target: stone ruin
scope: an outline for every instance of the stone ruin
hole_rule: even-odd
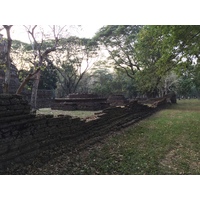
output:
[[[95,110],[102,110],[109,107],[109,103],[107,102],[107,98],[103,98],[98,96],[99,95],[91,94],[71,94],[66,98],[55,98],[53,102],[52,103],[51,108],[55,110]]]
[[[53,99],[53,94],[51,90],[38,90],[37,107],[40,108],[50,108],[58,110],[101,110],[105,109],[109,107],[124,106],[129,102],[123,95],[111,95],[107,98],[103,98],[98,96],[99,95],[91,94],[71,94],[66,98],[57,98]],[[14,95],[20,85],[17,68],[12,63],[11,68],[11,80],[10,82],[9,93]],[[5,57],[6,47],[6,42],[3,38],[1,34],[0,35],[0,62],[1,60],[2,62]],[[3,93],[3,88],[2,86],[4,82],[5,77],[5,73],[3,69],[0,69],[0,94]],[[30,102],[31,96],[31,91],[26,90],[24,89],[22,93],[24,99],[25,99],[29,102]],[[141,103],[151,103],[157,101],[154,99],[149,99],[145,101],[147,102],[141,101]],[[176,97],[174,94],[173,99],[171,98],[172,103],[176,102]]]
[[[15,170],[23,174],[22,168],[25,166],[31,165],[37,162],[37,165],[42,165],[62,153],[64,147],[67,151],[77,147],[78,144],[87,142],[87,140],[93,139],[95,140],[107,134],[109,134],[113,131],[126,127],[154,113],[156,109],[133,102],[133,103],[123,107],[111,107],[95,114],[95,117],[89,120],[72,117],[68,115],[59,116],[47,115],[37,115],[31,112],[31,108],[27,101],[23,99],[21,95],[0,94],[0,170],[0,174],[11,173],[12,170],[15,175]]]
[[[138,102],[142,104],[151,105],[152,107],[156,107],[162,105],[171,104],[175,104],[177,103],[177,99],[176,94],[174,91],[172,91],[166,95],[162,97],[155,98],[143,99],[139,99]]]
[[[3,86],[2,88],[4,81],[5,83],[5,73],[4,69],[5,61],[5,57],[7,49],[6,40],[3,39],[3,35],[1,33],[0,35],[0,93],[3,93]],[[18,76],[17,68],[12,64],[11,65],[11,69],[10,74],[11,72],[11,77],[9,91],[10,94],[14,94],[19,86],[20,84]]]
[[[51,107],[51,103],[53,95],[51,90],[38,90],[38,94],[37,105],[38,108]],[[9,88],[9,94],[15,94],[20,85],[19,77],[18,74],[18,70],[15,65],[11,64],[11,76]],[[3,66],[4,61],[5,62],[6,44],[6,40],[3,39],[3,35],[1,33],[0,35],[0,64]],[[3,67],[2,66],[0,69],[0,94],[4,93],[3,92],[3,84],[5,81],[5,72]],[[30,102],[31,96],[31,91],[24,89],[23,88],[22,94],[24,99]]]
[[[160,109],[164,108],[167,103],[167,98],[171,97],[170,95],[161,99],[156,103],[156,107],[151,107],[138,103],[138,101],[132,101],[124,106],[110,107],[102,111],[97,113],[90,119],[84,119],[73,117],[66,115],[55,116],[51,115],[37,115],[31,112],[30,104],[20,95],[0,94],[0,170],[0,174],[10,173],[10,169],[12,169],[15,175],[15,169],[23,174],[21,170],[23,166],[31,165],[38,160],[37,164],[43,165],[44,164],[56,156],[59,156],[63,148],[67,148],[70,152],[72,148],[76,148],[79,143],[86,143],[87,140],[93,139],[95,140],[122,128],[129,126],[151,115]],[[81,98],[81,95],[77,96],[72,95],[73,98],[67,98],[70,100],[75,99],[82,103],[87,99],[88,101],[87,95]],[[89,96],[92,100],[99,97],[92,98],[90,94]],[[105,103],[106,101],[100,98],[101,101]]]
[[[125,106],[129,101],[122,95],[111,95],[107,98],[102,98],[95,94],[71,94],[66,98],[55,98],[52,104],[51,108],[55,110],[98,110],[102,110],[111,106],[111,107],[120,106]]]
[[[71,110],[69,111],[78,110],[94,110],[92,111],[107,109],[105,108],[112,107],[116,107],[125,106],[135,100],[128,100],[122,95],[111,95],[107,98],[103,98],[98,96],[99,95],[91,94],[71,94],[66,98],[56,98],[52,101],[51,108],[51,109],[56,110]],[[152,105],[152,107],[157,107],[157,103],[159,105],[164,105],[167,103],[176,103],[176,96],[174,92],[172,92],[163,97],[157,98],[140,100],[136,99],[137,103]]]
[[[111,106],[122,106],[126,105],[129,101],[123,96],[125,95],[110,95],[107,100],[107,101],[110,105]]]
[[[39,88],[38,92],[37,107],[40,108],[44,108],[51,107],[52,99],[52,97],[53,95],[51,90],[40,90]],[[18,75],[18,71],[16,67],[12,64],[11,67],[11,76],[9,90],[9,94],[15,94],[20,85],[20,83]],[[3,69],[0,69],[0,94],[4,93],[3,92],[3,85],[5,77],[5,73]],[[25,99],[29,102],[30,102],[31,96],[31,91],[29,91],[25,89],[23,89],[22,94],[24,99]]]
[[[9,93],[11,94],[15,94],[17,90],[20,85],[20,82],[18,76],[18,71],[16,67],[12,64],[11,65],[11,76],[9,89]],[[5,78],[5,73],[3,69],[0,69],[0,93],[3,93],[3,86],[2,88]]]
[[[6,43],[7,43],[5,39],[3,39],[3,35],[1,33],[0,36],[0,94],[3,93],[3,84],[5,81],[5,66],[4,68],[5,62],[5,57],[7,49],[7,47]],[[11,94],[15,94],[17,90],[20,85],[20,83],[18,75],[18,71],[15,65],[11,64],[11,71],[10,69],[11,76],[9,88],[9,93]]]

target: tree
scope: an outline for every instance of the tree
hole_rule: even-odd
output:
[[[139,87],[143,94],[145,94],[150,97],[157,96],[159,92],[158,89],[158,85],[162,82],[162,78],[168,74],[173,68],[175,63],[173,60],[176,56],[173,52],[173,47],[169,44],[171,43],[169,31],[170,31],[170,26],[144,26],[140,31],[138,35],[137,41],[135,45],[136,58],[138,62],[142,69],[141,71],[137,73],[137,82]],[[163,34],[165,30],[166,34]]]
[[[90,76],[91,76],[90,80],[91,80],[90,84],[89,89],[91,92],[99,94],[103,96],[110,96],[108,95],[113,94],[117,95],[120,94],[125,96],[128,98],[132,98],[137,96],[136,86],[133,78],[127,77],[127,74],[122,69],[120,70],[111,70],[109,66],[105,65],[103,66],[99,64],[103,64],[99,61],[98,64],[91,72]]]
[[[187,67],[188,69],[186,72],[185,69],[181,75],[179,72],[179,76],[178,87],[179,85],[177,92],[179,96],[186,97],[200,97],[200,71],[199,64],[198,64],[194,66],[191,65]]]
[[[46,39],[49,38],[49,33],[45,34],[43,30],[41,28],[40,32],[36,32],[37,25],[33,26],[34,27],[28,26],[30,27],[25,26],[26,30],[27,30],[30,41],[32,45],[32,47],[34,58],[32,62],[32,63],[34,67],[34,72],[30,74],[26,77],[17,91],[18,95],[22,90],[25,85],[30,79],[34,79],[33,82],[31,98],[31,105],[33,110],[37,109],[36,108],[37,92],[39,84],[41,73],[41,69],[44,65],[44,62],[48,55],[52,52],[56,51],[57,45],[58,47],[59,38],[61,34],[65,27],[61,27],[53,25],[54,26],[50,27],[51,30],[51,34],[54,39],[49,42],[50,46],[47,47],[49,48],[43,48],[44,40],[48,40]],[[40,38],[37,37],[40,35]]]
[[[179,83],[177,84],[179,84],[178,91],[177,91],[179,96],[187,98],[187,97],[191,96],[193,86],[194,86],[192,79],[189,78],[185,76],[184,76],[179,79]]]
[[[55,90],[57,86],[58,77],[56,68],[51,61],[46,59],[45,66],[42,70],[41,73],[41,77],[38,88],[41,89],[51,90]]]
[[[39,84],[38,89],[55,90],[57,86],[56,87],[57,79],[57,73],[55,67],[52,62],[47,61],[45,62],[44,63],[45,67],[41,69],[41,76]],[[28,75],[33,73],[34,69],[33,68],[29,69],[23,69],[23,68],[18,71],[18,73],[20,82],[24,82],[23,81]],[[32,86],[32,81],[30,81],[25,85],[26,89],[31,90]]]
[[[146,86],[146,91],[152,93],[156,90],[158,86],[161,82],[163,77],[169,74],[170,71],[175,71],[180,74],[184,71],[189,71],[188,67],[195,64],[195,62],[198,62],[199,51],[200,33],[200,26],[144,26],[138,35],[138,39],[135,47],[136,53],[136,57],[139,64],[143,69],[142,72],[137,76],[143,79],[143,86]]]
[[[200,67],[198,66],[197,66],[194,71],[194,76],[193,81],[196,91],[197,94],[196,95],[199,99],[200,97]]]
[[[92,87],[91,82],[92,77],[91,76],[90,71],[89,71],[87,72],[86,72],[80,81],[76,91],[77,93],[84,94],[92,93],[91,88]]]
[[[80,38],[73,36],[72,36],[68,38],[62,38],[58,51],[53,55],[52,55],[54,62],[55,65],[57,66],[56,69],[58,73],[58,80],[61,87],[63,91],[63,96],[76,92],[81,81],[88,70],[92,67],[94,62],[95,62],[97,55],[97,46],[95,42],[90,39]]]
[[[142,26],[126,25],[108,25],[110,26],[105,26],[100,29],[95,36],[94,39],[99,42],[99,45],[105,47],[109,54],[109,58],[113,65],[117,68],[123,69],[129,77],[134,78],[136,71],[140,71],[140,66],[139,66],[137,61],[135,58],[135,48],[134,46],[137,39],[137,35],[139,32]]]
[[[121,69],[117,69],[119,70],[115,70],[113,74],[113,80],[111,84],[112,89],[110,90],[114,93],[112,94],[121,94],[128,98],[133,98],[137,97],[138,93],[136,86],[135,78],[128,77],[126,73]]]
[[[32,71],[30,70],[24,69],[20,69],[19,71],[18,69],[18,73],[19,81],[22,82],[23,82],[26,77],[30,74],[31,74]],[[31,81],[30,81],[28,82],[26,83],[28,84],[24,85],[24,87],[25,89],[31,91],[32,85]]]
[[[113,74],[107,69],[109,68],[100,68],[96,69],[96,68],[92,70],[91,77],[91,86],[90,91],[91,89],[92,93],[95,93],[102,96],[108,96],[111,92],[112,91],[111,87],[111,83],[113,80]]]
[[[125,70],[127,75],[135,80],[139,91],[147,96],[152,97],[167,92],[166,82],[171,75],[172,71],[180,75],[191,70],[189,66],[197,66],[199,60],[200,40],[200,26],[183,26],[178,26],[108,26],[102,27],[96,35],[95,38],[101,46],[105,46],[109,53],[110,59],[116,68]],[[161,92],[161,90],[165,90],[165,92]]]

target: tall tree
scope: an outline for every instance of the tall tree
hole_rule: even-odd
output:
[[[97,46],[95,42],[90,39],[80,38],[72,36],[66,39],[63,38],[60,42],[61,46],[60,44],[58,51],[53,55],[52,56],[54,60],[55,65],[57,66],[56,68],[59,75],[59,83],[62,88],[64,96],[68,94],[76,92],[80,82],[86,73],[93,65],[97,57]]]
[[[31,96],[31,104],[33,111],[37,108],[36,104],[37,96],[37,92],[39,84],[41,73],[41,69],[45,60],[50,53],[56,51],[56,49],[58,45],[59,39],[65,27],[65,26],[62,27],[53,25],[53,26],[49,28],[51,29],[51,33],[46,34],[45,33],[41,28],[39,32],[36,32],[37,25],[33,26],[25,26],[26,30],[27,30],[30,41],[32,45],[33,55],[34,55],[34,59],[32,62],[35,71],[31,74],[30,74],[26,77],[17,91],[18,95],[22,90],[25,84],[31,79],[33,79],[32,93]],[[46,47],[48,48],[43,48],[44,42],[44,40],[47,40],[47,34],[49,39],[49,34],[55,39],[51,39],[50,46]],[[41,36],[38,38],[39,34]]]
[[[181,73],[185,70],[188,71],[188,66],[193,65],[198,61],[199,54],[200,32],[200,26],[183,26],[144,26],[139,33],[137,42],[135,46],[136,53],[136,57],[139,64],[143,69],[138,75],[138,78],[142,80],[144,87],[146,84],[146,91],[151,93],[155,91],[162,80],[162,77],[167,75],[171,71],[175,71]]]
[[[113,65],[117,68],[123,69],[129,77],[134,78],[136,71],[140,70],[140,66],[138,64],[136,59],[135,58],[135,48],[134,46],[137,39],[137,35],[139,32],[142,26],[128,25],[110,25],[102,27],[98,32],[97,32],[95,37],[93,38],[99,42],[99,44],[102,48],[105,47],[109,54],[109,58]]]
[[[136,86],[134,80],[126,75],[125,71],[121,69],[122,70],[109,70],[109,66],[101,66],[99,61],[97,67],[92,69],[90,76],[91,76],[90,80],[91,80],[89,87],[89,88],[91,92],[99,94],[103,96],[108,96],[111,94],[120,94],[125,96],[128,98],[132,98],[137,96]]]
[[[92,93],[95,93],[102,96],[107,96],[111,93],[112,89],[111,88],[111,84],[113,80],[113,74],[107,69],[109,68],[96,68],[92,70],[91,77],[91,88]]]

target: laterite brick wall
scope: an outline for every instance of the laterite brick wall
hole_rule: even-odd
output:
[[[0,95],[0,171],[2,174],[9,168],[14,166],[31,164],[34,159],[45,151],[46,153],[45,162],[51,159],[50,153],[54,148],[58,148],[62,145],[73,146],[87,139],[105,134],[109,134],[110,130],[118,130],[123,127],[127,126],[143,118],[152,114],[155,110],[155,108],[150,108],[136,102],[133,102],[124,107],[115,107],[106,109],[97,115],[94,120],[87,119],[73,118],[70,116],[53,117],[52,115],[41,115],[37,116],[30,113],[30,107],[28,103],[22,96],[14,95]]]

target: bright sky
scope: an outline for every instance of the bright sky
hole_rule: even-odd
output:
[[[80,37],[92,38],[95,34],[103,25],[95,24],[97,25],[92,24],[94,25],[81,25],[82,29],[78,31],[76,31],[73,33]],[[26,28],[22,26],[24,25],[14,25],[11,29],[11,38],[14,39],[18,40],[29,43],[29,39],[27,33],[25,29]],[[5,31],[2,30],[1,33],[6,37]],[[43,25],[46,26],[48,25]]]

